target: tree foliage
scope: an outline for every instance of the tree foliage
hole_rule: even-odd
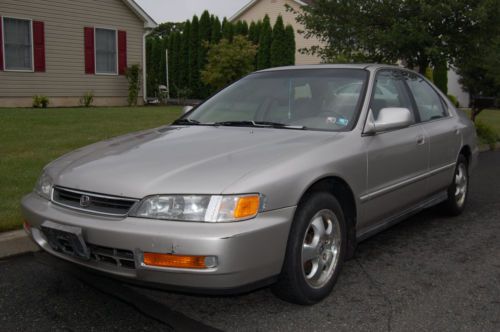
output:
[[[267,14],[263,20],[260,30],[259,43],[257,58],[257,69],[263,69],[271,67],[271,55],[272,33],[272,29],[269,16]]]
[[[271,67],[271,48],[274,47],[275,51],[273,66],[295,64],[295,36],[293,30],[290,26],[284,27],[281,17],[275,24],[278,31],[273,36],[270,19],[266,17],[265,21],[252,22],[250,26],[244,21],[230,22],[225,18],[222,24],[219,18],[204,11],[199,19],[195,15],[191,20],[181,23],[169,23],[161,24],[147,40],[146,50],[147,54],[147,88],[148,96],[158,96],[158,85],[169,85],[170,97],[205,99],[215,91],[215,87],[207,84],[201,78],[201,71],[208,66],[208,52],[211,47],[220,43],[222,38],[226,39],[226,45],[231,43],[237,35],[247,38],[257,48],[263,52],[261,69]],[[169,78],[167,84],[166,79],[166,52],[168,48],[168,58]],[[252,61],[253,69],[257,67],[258,57],[255,55]],[[259,47],[262,39],[265,47]],[[267,29],[261,29],[265,25]]]
[[[289,65],[288,60],[286,56],[287,42],[287,38],[284,23],[281,14],[277,19],[273,28],[272,35],[272,39],[270,55],[270,61],[271,67],[275,67]]]
[[[474,102],[478,97],[482,98],[487,97],[493,100],[500,97],[500,25],[497,18],[500,17],[500,0],[477,0],[481,3],[480,12],[477,16],[476,29],[476,33],[470,36],[465,36],[462,45],[460,45],[458,55],[454,62],[456,68],[458,73],[461,77],[460,82],[465,89],[472,96],[472,119],[475,120],[476,116],[488,106],[478,102]]]
[[[448,94],[448,68],[446,62],[442,62],[435,65],[433,73],[433,80],[435,85],[446,95]]]
[[[306,51],[322,56],[325,61],[352,62],[366,61],[384,63],[395,63],[401,59],[406,65],[413,68],[418,67],[422,74],[429,65],[436,65],[443,62],[453,63],[463,39],[475,34],[482,15],[481,4],[484,0],[383,0],[379,1],[367,0],[318,0],[298,13],[298,21],[305,25],[306,37],[317,36],[328,45],[324,48],[314,47]]]
[[[189,64],[188,68],[189,72],[189,78],[188,82],[189,86],[192,91],[193,95],[199,96],[201,87],[200,76],[200,69],[201,69],[199,61],[200,60],[199,56],[201,45],[200,36],[200,32],[199,19],[195,14],[191,22],[191,28],[189,44]]]
[[[254,70],[254,60],[256,52],[256,46],[251,43],[246,37],[237,34],[230,43],[227,39],[222,39],[219,43],[211,46],[208,53],[208,63],[206,67],[202,72],[202,78],[204,83],[209,85],[218,91],[229,84]]]

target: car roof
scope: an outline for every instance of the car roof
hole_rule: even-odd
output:
[[[266,69],[256,72],[265,72],[280,71],[291,70],[312,69],[361,69],[373,71],[382,68],[390,68],[403,69],[403,67],[393,65],[377,64],[318,64],[314,65],[304,65],[292,66],[278,67]]]

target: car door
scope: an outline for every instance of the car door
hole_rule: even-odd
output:
[[[428,170],[429,144],[422,126],[412,125],[405,128],[375,134],[363,137],[368,167],[366,189],[360,198],[362,215],[361,222],[359,226],[360,233],[367,232],[372,228],[376,228],[379,222],[384,222],[390,217],[397,215],[423,198],[426,192],[426,180],[421,178]],[[375,120],[382,108],[389,107],[408,108],[412,113],[416,125],[416,117],[408,90],[405,85],[403,72],[396,70],[384,70],[378,72],[375,80],[370,107]]]
[[[428,82],[423,78],[416,74],[410,73],[407,77],[406,81],[418,112],[418,117],[422,127],[428,138],[430,147],[429,160],[429,189],[430,193],[437,192],[446,188],[450,185],[453,176],[461,140],[460,131],[454,120],[450,115],[445,102]]]

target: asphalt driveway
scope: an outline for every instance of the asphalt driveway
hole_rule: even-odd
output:
[[[480,164],[472,179],[470,198],[466,212],[458,218],[446,218],[435,208],[424,212],[360,244],[354,259],[347,262],[332,295],[317,306],[303,307],[289,304],[276,299],[267,288],[237,297],[210,297],[175,294],[132,287],[56,263],[45,254],[26,255],[0,261],[0,331],[61,330],[65,331],[112,330],[129,331],[195,330],[199,331],[214,328],[225,330],[287,330],[394,331],[500,331],[500,152],[487,152],[480,155]]]

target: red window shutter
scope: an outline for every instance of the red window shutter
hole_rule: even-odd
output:
[[[95,74],[95,64],[94,41],[94,28],[92,27],[85,27],[84,30],[84,46],[85,68],[85,73],[88,74]]]
[[[119,75],[125,75],[127,67],[127,40],[126,31],[118,31],[118,61]]]
[[[3,60],[3,39],[2,41],[3,35],[2,31],[3,25],[3,21],[1,15],[0,17],[0,71],[3,71],[4,67]]]
[[[33,21],[33,39],[34,61],[34,72],[45,72],[46,68],[45,62],[45,39],[44,26],[44,22],[37,21]]]

